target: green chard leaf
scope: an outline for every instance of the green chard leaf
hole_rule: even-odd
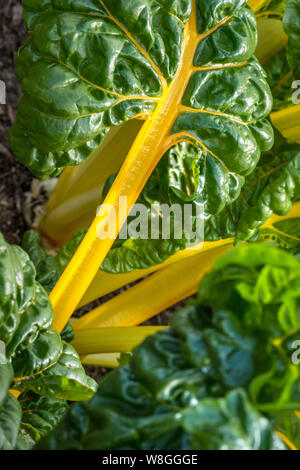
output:
[[[0,409],[0,450],[13,450],[17,443],[18,436],[20,423],[21,423],[22,413],[21,407],[19,403],[16,398],[9,393],[8,392],[6,398]]]
[[[274,415],[274,421],[275,425],[279,432],[286,436],[290,442],[294,445],[294,450],[300,449],[300,416],[299,412],[287,412],[276,415]]]
[[[6,356],[14,371],[14,388],[21,390],[33,390],[37,393],[52,398],[61,398],[73,400],[88,399],[94,393],[96,384],[86,376],[77,354],[73,348],[62,340],[59,334],[51,328],[53,317],[52,307],[46,291],[42,287],[35,279],[36,273],[33,265],[28,256],[21,248],[8,245],[0,234],[0,282],[0,322],[0,337],[6,348]]]
[[[0,450],[13,450],[16,444],[22,414],[20,405],[18,402],[8,391],[13,379],[13,369],[11,364],[7,360],[3,346],[4,342],[1,346],[0,353]]]
[[[203,188],[201,181],[203,174],[203,163],[200,153],[188,143],[182,143],[173,148],[162,158],[146,184],[137,201],[147,211],[145,224],[151,237],[151,224],[159,220],[158,238],[143,238],[143,232],[138,239],[131,236],[130,229],[137,226],[141,215],[129,214],[126,233],[118,236],[101,267],[103,271],[111,273],[123,273],[138,269],[144,269],[161,263],[177,252],[190,246],[191,240],[186,238],[183,233],[176,239],[174,230],[170,230],[170,237],[163,239],[161,233],[164,219],[171,221],[170,227],[175,227],[176,214],[167,212],[173,204],[177,204],[184,215],[184,205],[189,202],[191,209],[191,227],[196,239],[203,237],[205,241],[215,241],[228,238],[235,238],[237,243],[248,240],[265,239],[276,241],[281,248],[297,250],[299,231],[295,229],[292,236],[286,236],[286,231],[280,235],[279,228],[274,227],[260,228],[273,214],[283,216],[288,214],[294,202],[299,201],[300,187],[300,145],[290,143],[275,129],[275,142],[272,150],[263,154],[254,172],[244,178],[243,188],[237,181],[236,187],[229,190],[230,181],[221,177],[224,184],[219,193],[212,196],[212,185],[221,176],[218,172]],[[74,233],[73,239],[64,245],[55,258],[46,255],[45,250],[41,255],[38,235],[34,232],[27,232],[24,238],[23,247],[30,255],[36,267],[38,279],[44,286],[52,283],[53,287],[71,259],[88,229],[81,229]],[[196,229],[196,209],[200,206],[203,210],[204,223],[200,225],[200,233]],[[108,180],[103,190],[102,199],[104,199],[114,180],[113,174]],[[160,209],[165,206],[165,212]]]
[[[275,131],[275,143],[272,151],[265,153],[254,171],[243,179],[243,185],[237,179],[234,187],[230,178],[226,180],[225,175],[212,171],[211,178],[203,188],[201,184],[203,172],[203,163],[200,153],[187,143],[179,144],[164,156],[146,184],[137,202],[148,209],[148,234],[151,233],[150,226],[157,216],[160,220],[168,217],[168,212],[153,211],[153,207],[165,204],[169,209],[173,203],[181,206],[184,214],[184,206],[188,201],[191,205],[191,226],[195,234],[197,204],[203,208],[204,221],[195,237],[207,241],[214,241],[227,238],[234,238],[237,244],[257,237],[259,229],[273,214],[287,215],[293,204],[299,199],[300,189],[300,144],[289,144],[279,132]],[[136,218],[129,215],[127,222],[127,233],[123,240],[119,236],[102,264],[101,270],[112,273],[121,273],[149,267],[163,262],[178,251],[187,248],[191,242],[183,234],[176,239],[174,230],[168,240],[162,239],[160,231],[158,239],[148,238],[131,238],[129,232],[131,224],[136,224],[140,218],[139,213]],[[220,178],[224,184],[218,193],[211,188]],[[110,177],[104,190],[103,199],[114,179]],[[209,160],[206,160],[206,172],[208,172]],[[171,222],[176,218],[171,212]]]
[[[61,274],[61,270],[57,264],[55,257],[47,255],[46,251],[41,247],[39,235],[33,230],[28,230],[24,235],[22,242],[22,248],[26,251],[35,267],[36,273],[36,279],[44,288],[47,292],[49,294],[54,287],[57,281]]]
[[[275,142],[273,150],[263,155],[255,171],[245,179],[245,183],[240,197],[220,213],[207,220],[205,226],[205,241],[214,241],[219,239],[233,237],[237,243],[256,238],[264,233],[268,233],[268,230],[259,228],[274,214],[283,216],[288,214],[292,207],[293,203],[299,200],[300,188],[300,144],[289,144],[284,137],[277,131],[275,131]]]
[[[173,317],[169,328],[146,338],[132,353],[130,363],[114,370],[100,382],[98,391],[89,402],[73,406],[57,429],[40,442],[39,449],[157,449],[284,449],[285,445],[275,432],[287,433],[286,438],[295,429],[286,423],[286,415],[299,409],[300,387],[300,367],[292,364],[292,343],[299,334],[300,262],[290,254],[268,244],[258,243],[236,248],[218,259],[213,269],[201,282],[197,299]]]
[[[25,21],[30,36],[16,58],[16,70],[24,95],[20,103],[17,120],[10,132],[11,147],[20,160],[38,177],[44,178],[58,174],[66,166],[79,164],[87,159],[101,144],[110,128],[134,118],[152,119],[154,111],[164,97],[164,89],[170,86],[177,77],[188,72],[182,65],[185,52],[185,27],[193,10],[197,6],[197,26],[199,34],[205,33],[205,37],[199,36],[193,63],[194,70],[184,87],[180,110],[174,118],[170,135],[182,142],[187,140],[208,156],[212,167],[209,171],[232,174],[232,185],[255,168],[261,152],[261,134],[263,128],[268,142],[272,142],[272,129],[265,120],[272,107],[270,92],[262,69],[254,56],[257,39],[256,20],[245,0],[215,1],[207,0],[179,0],[173,1],[137,0],[133,3],[119,0],[83,0],[78,4],[64,0],[23,0]]]
[[[22,421],[20,427],[18,441],[18,448],[27,449],[31,448],[44,436],[45,436],[57,426],[66,413],[69,407],[66,401],[37,395],[31,392],[25,392],[20,395],[18,400],[22,407]]]

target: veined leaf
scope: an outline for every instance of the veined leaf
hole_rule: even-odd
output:
[[[22,414],[20,405],[15,397],[14,398],[9,392],[4,402],[0,408],[0,450],[13,450],[16,446]]]
[[[75,399],[87,399],[94,393],[96,385],[92,380],[86,377],[78,356],[74,349],[62,340],[59,334],[51,328],[53,317],[52,307],[47,294],[37,281],[34,266],[27,255],[21,248],[8,245],[0,234],[0,276],[2,281],[0,285],[0,337],[6,348],[6,361],[12,366],[14,375],[14,388],[21,390],[33,390],[38,394],[54,398]],[[3,378],[3,384],[7,389],[7,381],[12,378],[8,375],[8,379]],[[9,366],[1,364],[1,371]]]
[[[188,0],[184,16],[173,14],[174,5],[164,4],[163,12],[156,0],[137,0],[133,9],[130,3],[111,0],[98,2],[96,8],[82,4],[80,13],[60,0],[60,10],[54,12],[48,1],[43,11],[37,6],[29,40],[20,53],[17,66],[25,93],[19,116],[11,134],[11,143],[21,159],[26,154],[25,160],[44,177],[61,168],[61,162],[52,165],[55,152],[64,157],[72,155],[77,163],[87,156],[85,150],[81,153],[81,146],[99,137],[104,129],[138,117],[146,119],[118,174],[114,184],[82,243],[80,252],[76,253],[51,294],[51,301],[56,314],[54,328],[61,331],[85,292],[113,243],[112,239],[99,240],[98,231],[105,226],[105,204],[110,207],[110,215],[115,211],[119,230],[128,215],[127,211],[121,209],[120,196],[127,196],[128,208],[133,205],[150,175],[163,155],[175,145],[186,141],[207,154],[219,169],[219,165],[239,179],[253,171],[259,159],[261,150],[266,150],[272,143],[272,129],[265,119],[271,108],[272,102],[263,71],[253,55],[256,44],[255,17],[244,0],[231,0],[225,4],[216,0],[212,6],[211,1]],[[55,69],[63,67],[62,89],[71,99],[58,99],[48,88],[51,66]],[[81,87],[75,97],[82,96],[82,88],[93,87],[93,97],[101,91],[100,106],[98,101],[87,105],[85,91],[81,110],[91,113],[82,115],[74,107],[73,87]],[[77,76],[70,87],[66,86],[65,75],[70,84],[69,72]],[[70,51],[58,46],[58,42],[66,44],[71,38]],[[26,87],[26,78],[36,67],[40,70],[33,75]],[[29,120],[26,116],[28,108],[35,116]],[[95,45],[95,35],[91,25],[97,30],[96,37],[100,44]],[[83,52],[78,58],[73,50]],[[88,48],[89,54],[88,62],[85,53]],[[70,109],[73,114],[65,119]],[[67,58],[70,69],[65,68]],[[39,86],[32,84],[36,78]],[[48,107],[56,114],[49,114]],[[42,158],[46,167],[39,163]],[[83,84],[81,76],[88,81]],[[84,266],[84,275],[79,274]],[[158,49],[164,53],[157,55]],[[220,192],[217,184],[215,191]],[[122,56],[122,65],[118,60]]]
[[[259,158],[261,142],[261,120],[270,112],[271,102],[263,71],[252,56],[256,45],[256,29],[254,17],[244,0],[232,0],[225,5],[219,0],[215,0],[213,6],[207,1],[194,2],[190,0],[171,2],[158,2],[154,0],[139,0],[134,4],[112,0],[84,1],[78,7],[63,0],[50,1],[24,0],[26,23],[31,35],[16,59],[16,69],[23,88],[24,96],[20,104],[17,122],[11,132],[11,144],[18,157],[40,177],[56,174],[64,167],[84,161],[100,144],[108,128],[137,116],[160,120],[159,108],[165,116],[159,127],[170,141],[161,147],[161,156],[165,148],[186,139],[204,152],[218,165],[242,176],[253,170]],[[172,110],[167,123],[163,104],[172,99]],[[188,38],[187,28],[196,30],[196,23],[190,26],[189,19],[196,22],[196,3],[198,8],[196,37],[191,31]],[[271,128],[266,130],[271,136]]]
[[[108,387],[103,387],[100,394],[88,405],[74,407],[64,423],[58,429],[39,444],[38,449],[90,449],[94,450],[117,449],[160,450],[170,449],[233,450],[261,450],[284,449],[283,445],[275,435],[270,424],[267,419],[262,417],[248,401],[245,393],[241,390],[230,392],[224,398],[206,399],[198,400],[197,404],[179,407],[175,410],[170,406],[151,403],[151,398],[141,384],[128,374],[124,366],[122,373],[116,373],[110,379],[117,385],[122,386],[121,393],[111,400],[116,405],[109,407]],[[86,421],[85,429],[80,428],[78,420],[79,415],[84,416]],[[133,400],[134,391],[139,394],[139,402],[134,405]],[[126,385],[130,386],[130,391],[125,399],[124,393]],[[105,429],[101,430],[100,421],[105,422]],[[66,431],[72,427],[74,431],[72,435]],[[98,412],[93,420],[93,410]],[[144,411],[141,404],[145,406]]]
[[[200,282],[198,299],[173,317],[170,328],[147,337],[141,345],[134,349],[129,364],[119,368],[107,375],[101,383],[97,392],[90,402],[74,406],[58,428],[39,444],[41,449],[221,449],[257,449],[286,448],[274,432],[282,428],[274,422],[274,414],[297,410],[299,406],[300,380],[299,365],[291,365],[291,342],[299,333],[299,298],[300,262],[291,255],[267,244],[251,244],[229,251],[217,261],[213,270]]]
[[[300,218],[292,218],[280,222],[274,223],[271,227],[259,230],[259,240],[267,240],[271,241],[280,247],[298,256],[300,252],[300,240],[299,236],[300,230]]]
[[[67,343],[62,342],[62,351],[58,359],[48,367],[30,376],[15,379],[15,388],[20,391],[31,390],[40,395],[75,401],[85,400],[93,395],[96,390],[96,382],[85,374],[77,353],[73,347]]]
[[[275,17],[278,24],[282,23],[281,29],[283,29],[287,39],[282,42],[281,50],[277,51],[264,65],[267,75],[268,82],[272,91],[274,101],[273,108],[274,112],[293,105],[293,96],[296,91],[294,83],[300,79],[299,58],[300,25],[299,23],[300,5],[298,0],[286,0],[281,1],[269,8],[263,9],[257,14],[260,24],[265,23],[265,28],[268,23],[268,18]],[[272,42],[272,34],[264,40]],[[262,34],[265,32],[263,27]]]
[[[205,240],[210,241],[231,237],[235,237],[237,242],[248,240],[257,237],[259,227],[263,225],[274,213],[282,216],[288,214],[292,207],[293,203],[299,199],[300,177],[299,165],[300,163],[300,148],[299,144],[290,144],[276,131],[275,145],[271,151],[262,156],[259,164],[254,172],[250,175],[246,177],[241,196],[232,204],[226,208],[219,214],[206,221],[205,230]]]
[[[276,140],[272,151],[263,155],[255,171],[243,179],[243,184],[232,175],[225,175],[220,167],[218,171],[211,168],[211,177],[205,187],[201,187],[201,180],[203,172],[203,162],[200,154],[189,148],[190,154],[186,149],[184,159],[180,159],[180,147],[172,149],[169,155],[165,155],[150,178],[137,201],[148,207],[149,225],[154,216],[151,210],[151,204],[166,204],[170,207],[172,203],[185,204],[188,200],[192,205],[202,204],[205,209],[204,220],[204,241],[213,241],[229,238],[235,238],[237,243],[248,240],[258,235],[258,230],[274,213],[278,215],[286,215],[291,209],[293,202],[297,201],[300,190],[300,144],[289,144],[276,130]],[[168,240],[162,240],[161,233],[159,239],[135,239],[128,237],[125,241],[118,238],[108,254],[101,267],[103,271],[114,273],[123,273],[138,269],[144,269],[156,264],[160,264],[178,251],[186,248],[190,242],[183,237],[177,241],[172,233]],[[217,190],[213,191],[212,186],[217,186],[217,181],[223,181],[223,185]],[[206,172],[209,172],[209,159],[206,159]],[[127,222],[129,228],[131,220],[130,215]],[[192,226],[196,225],[193,220]]]
[[[20,394],[19,401],[22,407],[22,420],[19,433],[19,448],[21,443],[23,449],[31,449],[39,441],[41,437],[45,436],[57,426],[66,413],[69,407],[66,401],[35,395],[32,392]]]

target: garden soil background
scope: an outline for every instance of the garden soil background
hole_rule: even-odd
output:
[[[19,163],[10,150],[8,142],[8,132],[15,119],[18,103],[22,95],[22,91],[14,72],[14,59],[19,49],[26,40],[27,34],[22,18],[22,8],[21,0],[0,0],[0,79],[6,84],[6,105],[0,105],[0,230],[9,243],[21,245],[23,235],[27,228],[23,213],[23,207],[26,197],[26,193],[30,192],[33,177],[27,168]],[[184,303],[180,303],[145,323],[152,324],[167,325],[170,317]],[[106,371],[100,368],[88,367],[86,371],[98,381]],[[112,294],[96,303],[101,303],[112,296]],[[83,314],[89,309],[85,308]]]

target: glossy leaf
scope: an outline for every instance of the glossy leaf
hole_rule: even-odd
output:
[[[203,205],[205,221],[200,225],[199,240],[203,235],[205,241],[215,241],[228,238],[235,238],[237,243],[258,237],[277,240],[279,246],[289,249],[296,248],[299,232],[285,239],[271,228],[261,230],[260,227],[274,214],[283,216],[289,213],[300,192],[300,145],[290,143],[276,130],[273,150],[263,155],[255,171],[244,179],[244,185],[240,196],[240,183],[235,179],[235,187],[229,188],[233,178],[226,181],[225,174],[217,173],[211,180],[212,185],[218,178],[223,181],[222,190],[213,197],[211,187],[204,190],[201,186],[203,166],[200,155],[193,147],[186,143],[180,144],[165,155],[146,184],[137,202],[148,209],[148,233],[151,234],[150,225],[152,220],[160,219],[159,239],[133,239],[128,230],[124,241],[119,236],[107,256],[101,267],[103,271],[114,273],[122,273],[150,267],[161,263],[177,252],[189,246],[190,241],[185,238],[176,239],[172,231],[168,240],[164,240],[161,235],[163,212],[153,212],[153,207],[164,204],[168,207],[175,203],[179,205],[184,213],[184,204],[190,203],[194,215],[197,205]],[[55,259],[39,254],[40,247],[34,248],[34,243],[24,243],[24,248],[29,248],[28,252],[34,251],[32,258],[38,271],[38,279],[47,283],[47,275],[52,281],[52,272],[56,271],[61,274],[74,254],[87,231],[83,229],[75,233],[73,239],[64,245]],[[129,215],[127,222],[128,228],[139,219],[139,213],[136,217]],[[103,199],[111,185],[114,178],[110,178],[104,188]],[[29,242],[33,237],[38,244],[38,235],[25,235]],[[48,264],[55,263],[56,269],[48,269]],[[190,224],[195,230],[195,218]],[[214,206],[218,213],[212,214]],[[46,261],[37,261],[46,257]]]
[[[23,0],[25,8],[24,17],[30,36],[16,59],[16,71],[22,85],[24,95],[19,106],[17,121],[11,130],[10,142],[15,153],[38,177],[45,177],[57,174],[67,165],[75,165],[85,160],[101,143],[109,127],[118,125],[135,117],[152,119],[154,110],[170,91],[175,78],[184,86],[181,102],[183,108],[174,113],[171,135],[184,142],[186,138],[194,145],[207,153],[215,166],[244,176],[253,170],[259,158],[261,146],[260,133],[261,121],[271,110],[271,101],[263,70],[253,56],[256,45],[256,27],[254,15],[246,5],[246,0],[233,0],[226,2],[198,0],[197,32],[206,34],[194,44],[193,72],[179,67],[185,62],[185,26],[191,14],[192,1],[160,2],[153,0],[137,0],[134,5],[128,2],[85,0],[78,5],[62,0],[49,1]],[[190,73],[190,79],[183,78]],[[270,137],[273,132],[268,127]]]
[[[257,449],[286,448],[275,432],[274,415],[284,417],[283,413],[297,410],[299,405],[300,385],[299,365],[291,365],[292,343],[299,333],[300,262],[291,255],[268,244],[252,244],[229,251],[217,261],[213,269],[201,282],[197,299],[173,317],[169,328],[146,338],[141,345],[134,349],[129,364],[118,368],[108,375],[100,382],[99,389],[90,402],[74,406],[57,429],[41,442],[39,448],[46,449],[226,449]]]
[[[77,353],[72,346],[62,341],[62,350],[57,360],[51,366],[37,372],[34,370],[32,375],[19,379],[15,379],[15,389],[22,391],[31,390],[38,394],[46,396],[75,401],[86,400],[94,394],[96,387],[94,380],[87,376],[84,371]]]
[[[4,351],[0,350],[0,450],[12,450],[16,445],[19,427],[21,419],[21,408],[18,402],[8,391],[13,378],[13,369],[10,363],[8,362]]]
[[[300,79],[300,68],[299,64],[300,58],[299,44],[300,36],[300,4],[298,0],[286,0],[286,7],[283,22],[285,30],[289,38],[289,42],[287,48],[287,57],[291,70],[293,70],[295,79]]]
[[[32,392],[20,394],[19,401],[22,407],[22,420],[20,430],[19,441],[23,441],[23,448],[30,449],[44,436],[45,436],[57,426],[66,413],[69,407],[66,401],[35,395]]]

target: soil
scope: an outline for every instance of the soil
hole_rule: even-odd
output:
[[[0,231],[9,243],[21,244],[23,235],[27,228],[23,213],[23,207],[26,192],[30,191],[33,177],[27,168],[20,164],[11,152],[8,142],[8,132],[15,119],[18,103],[22,95],[21,88],[14,72],[14,58],[20,46],[26,41],[26,30],[22,18],[22,9],[21,0],[4,0],[0,6],[0,78],[6,85],[6,105],[0,105]],[[180,303],[145,323],[150,324],[167,325],[172,314],[184,304]],[[88,367],[86,371],[98,381],[107,370],[97,367]],[[95,303],[92,307],[107,300],[117,293],[108,296]],[[87,308],[80,310],[79,315],[88,312]]]
[[[0,105],[0,229],[8,242],[11,243],[20,244],[22,236],[26,228],[25,222],[22,213],[22,204],[24,200],[24,193],[30,190],[32,176],[28,170],[16,160],[9,149],[8,140],[8,130],[14,121],[18,102],[21,96],[21,89],[14,72],[14,58],[20,46],[24,43],[26,36],[26,31],[22,19],[22,8],[20,0],[6,0],[0,4],[0,79],[5,83],[6,89],[6,105]]]

